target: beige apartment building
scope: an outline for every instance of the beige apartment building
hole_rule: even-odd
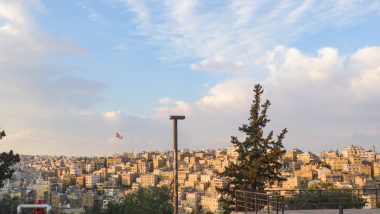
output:
[[[287,180],[282,183],[282,188],[285,189],[295,189],[308,186],[307,185],[307,179],[297,176],[292,177],[287,178]]]
[[[341,174],[337,174],[333,173],[335,174],[327,174],[320,176],[320,180],[325,183],[331,183],[342,182],[343,180],[343,178]]]
[[[100,182],[100,176],[98,175],[94,175],[94,174],[92,175],[86,175],[85,178],[85,184],[86,188],[93,188],[96,184]]]
[[[239,155],[237,151],[237,148],[239,147],[235,146],[230,146],[228,147],[227,148],[227,153],[228,157],[235,158],[237,158]]]
[[[305,164],[308,164],[317,160],[318,160],[318,157],[314,154],[310,152],[302,152],[304,153],[297,154],[297,160],[300,161]]]
[[[199,158],[194,156],[191,156],[189,160],[189,165],[197,165],[199,162]]]
[[[157,186],[158,182],[158,176],[156,175],[151,174],[147,175],[142,175],[140,176],[140,180],[141,186],[146,188],[148,187],[152,187]]]
[[[376,177],[380,177],[380,162],[375,162],[374,165],[374,176]]]
[[[372,167],[370,165],[366,165],[362,164],[360,166],[359,164],[359,169],[358,173],[364,175],[371,176]]]
[[[332,158],[337,158],[339,155],[337,151],[330,150],[328,151],[323,151],[319,153],[319,157],[323,159]]]
[[[106,159],[106,163],[107,167],[115,166],[121,164],[122,164],[122,159],[119,157],[109,157]]]
[[[373,162],[375,160],[375,156],[376,156],[375,152],[371,150],[367,151],[365,151],[363,157],[363,159],[369,162]]]
[[[135,192],[141,189],[141,184],[139,183],[133,183],[132,186],[131,190],[133,191],[131,192]]]
[[[164,159],[160,157],[155,157],[153,160],[153,167],[154,169],[158,169],[164,167],[165,165],[165,159]]]
[[[186,199],[183,203],[192,208],[193,213],[199,213],[199,209],[201,200],[201,194],[197,192],[190,192],[186,193]]]
[[[221,207],[220,206],[218,200],[218,198],[214,196],[201,196],[201,202],[202,210],[208,212],[214,213],[218,213],[219,212]]]
[[[350,164],[354,164],[361,165],[363,162],[361,157],[357,156],[352,156],[348,157],[348,159]]]
[[[343,157],[348,158],[353,156],[362,157],[364,156],[365,151],[363,147],[359,146],[355,146],[351,145],[352,146],[345,147],[342,152]]]
[[[198,173],[192,173],[188,175],[188,181],[193,182],[198,182],[200,179],[200,174]]]
[[[221,188],[225,187],[228,183],[226,179],[224,178],[218,178],[214,177],[211,181],[211,186],[215,189]]]
[[[304,179],[312,180],[313,178],[314,171],[316,170],[315,167],[316,166],[310,165],[302,165],[300,170],[298,170],[294,171],[294,176],[299,177],[306,178]]]
[[[343,164],[343,171],[346,172],[353,173],[357,173],[359,170],[359,166],[358,164],[354,164],[346,163],[348,164]]]
[[[39,199],[47,201],[48,198],[50,193],[50,182],[48,181],[43,181],[42,183],[36,184],[32,186],[36,193],[36,199]]]
[[[326,163],[330,165],[332,170],[337,171],[341,171],[343,170],[343,166],[344,164],[348,164],[349,161],[347,159],[341,158],[327,158],[326,161]]]
[[[138,168],[136,164],[131,164],[129,168],[129,171],[133,173],[138,173]]]
[[[121,184],[124,186],[131,186],[133,182],[137,181],[136,180],[136,176],[137,177],[135,173],[127,172],[125,172],[121,174]]]
[[[85,186],[85,177],[83,176],[80,176],[76,177],[76,185],[82,188],[83,187]]]
[[[204,174],[206,175],[201,175],[201,177],[200,178],[202,183],[206,183],[211,181],[212,180],[214,176],[209,174]]]
[[[72,175],[78,175],[76,176],[82,175],[82,168],[78,166],[73,166],[69,168],[69,174]]]
[[[146,161],[142,161],[140,159],[137,163],[137,169],[139,174],[144,175],[148,173],[149,171],[149,166],[147,162]]]

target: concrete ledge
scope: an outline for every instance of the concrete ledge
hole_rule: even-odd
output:
[[[285,210],[285,214],[339,214],[339,210],[337,209],[324,209],[320,210]],[[380,209],[344,209],[343,212],[343,214],[380,214]],[[267,211],[258,211],[259,214],[269,213]],[[247,212],[247,214],[255,214],[254,210],[250,212]],[[244,212],[239,212],[235,214],[244,214]],[[272,213],[272,214],[277,212],[274,211],[270,212]],[[278,212],[281,213],[281,211]]]
[[[317,214],[315,213],[324,214],[339,214],[339,210],[337,209],[326,209],[322,210],[287,210],[286,209],[285,214]],[[343,212],[343,214],[380,214],[380,209],[344,209]]]

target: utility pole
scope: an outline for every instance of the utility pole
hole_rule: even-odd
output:
[[[177,120],[184,120],[185,118],[185,116],[172,115],[171,117],[170,115],[170,120],[173,120],[173,135],[174,163],[174,183],[173,181],[174,186],[173,191],[174,189],[174,201],[173,199],[174,214],[178,214],[178,146],[177,139],[178,141],[177,128]]]

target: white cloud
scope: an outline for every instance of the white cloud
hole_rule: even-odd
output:
[[[50,64],[48,58],[58,54],[80,54],[84,52],[76,43],[62,39],[45,31],[38,26],[34,19],[33,13],[44,6],[38,1],[23,1],[0,1],[0,8],[0,97],[1,127],[6,130],[8,136],[1,140],[2,149],[7,150],[12,149],[16,152],[23,154],[94,155],[104,155],[127,151],[133,148],[137,151],[149,148],[151,150],[157,149],[170,148],[170,134],[169,121],[126,116],[122,111],[106,111],[102,113],[93,112],[95,105],[102,101],[100,94],[105,86],[101,83],[77,77],[72,69],[61,64]],[[127,139],[121,143],[117,142],[110,144],[108,143],[114,139],[115,131],[120,131]]]
[[[89,20],[104,26],[109,26],[112,24],[106,20],[103,16],[88,4],[86,3],[88,2],[80,2],[76,4],[87,14],[87,17]]]
[[[215,148],[227,146],[230,136],[237,134],[237,128],[244,120],[247,117],[248,107],[251,102],[252,81],[244,79],[239,80],[227,80],[220,83],[211,88],[210,89],[207,95],[192,103],[188,103],[181,101],[176,101],[169,98],[165,98],[161,100],[160,105],[156,110],[160,113],[164,112],[165,117],[161,117],[167,120],[170,114],[180,109],[186,111],[177,111],[186,116],[185,120],[179,124],[180,128],[181,142],[180,144],[182,148]]]
[[[2,26],[1,25],[0,30],[3,31],[5,33],[9,34],[13,36],[16,36],[19,32],[19,31],[10,25],[8,24],[6,24]]]
[[[278,131],[286,127],[290,130],[285,143],[288,148],[298,147],[307,150],[338,149],[350,144],[362,145],[368,148],[380,137],[376,129],[380,124],[380,115],[378,111],[380,104],[380,91],[378,87],[380,83],[380,60],[376,60],[380,55],[377,47],[363,48],[348,56],[339,55],[338,50],[333,48],[320,48],[315,56],[308,55],[295,48],[278,47],[268,53],[265,64],[270,72],[270,76],[262,82],[265,90],[264,98],[270,99],[272,103],[268,116],[272,119],[269,128]],[[246,123],[252,98],[252,88],[257,81],[250,79],[232,79],[221,82],[210,89],[207,95],[194,102],[185,104],[191,107],[191,117],[183,123],[189,124],[185,130],[188,144],[208,146],[213,148],[227,146],[230,135],[239,135],[237,129],[242,123]],[[357,139],[360,134],[362,140]],[[176,102],[170,99],[172,103]]]
[[[170,98],[163,98],[159,100],[159,106],[156,110],[158,116],[163,116],[163,118],[169,118],[169,115],[174,114],[182,114],[199,119],[203,118],[206,120],[207,117],[212,117],[212,115],[219,115],[222,113],[230,112],[228,113],[238,112],[247,108],[243,104],[248,105],[250,102],[252,87],[252,80],[246,79],[236,79],[232,80],[226,80],[210,88],[207,95],[192,103],[188,103],[183,101],[177,101]]]
[[[363,48],[357,51],[351,58],[351,65],[354,69],[359,71],[357,77],[351,81],[351,89],[352,93],[356,95],[357,98],[362,99],[372,99],[380,94],[380,47],[366,47],[368,48]]]
[[[100,100],[99,92],[104,88],[103,84],[75,77],[70,69],[62,65],[49,64],[47,58],[59,53],[80,54],[84,52],[76,43],[59,38],[40,29],[35,21],[33,13],[43,11],[43,4],[38,0],[26,1],[18,0],[16,1],[0,1],[0,22],[5,23],[1,25],[0,36],[0,98],[3,102],[0,106],[2,128],[4,128],[9,135],[1,142],[5,149],[13,149],[17,152],[30,154],[35,153],[57,153],[62,152],[68,154],[71,150],[65,143],[75,142],[79,139],[74,137],[73,133],[85,129],[80,125],[89,126],[81,120],[80,112],[90,110]],[[76,115],[76,120],[71,118]]]
[[[105,118],[104,119],[111,121],[113,121],[119,119],[122,114],[120,111],[113,111],[109,112],[105,112],[101,115]]]
[[[301,2],[293,2],[285,1],[281,2],[269,1],[243,1],[237,0],[220,3],[216,6],[209,2],[192,0],[186,1],[136,1],[118,0],[130,11],[136,14],[137,26],[141,29],[141,33],[156,42],[163,45],[165,49],[162,53],[161,59],[189,58],[199,60],[190,66],[195,70],[222,71],[235,71],[242,67],[255,68],[257,59],[261,57],[262,53],[279,45],[288,45],[297,40],[301,35],[310,34],[331,28],[342,27],[357,23],[369,14],[377,14],[380,10],[380,5],[375,1],[368,1],[364,4],[359,1],[327,1],[319,2],[306,0]]]
[[[378,112],[380,91],[379,52],[379,47],[369,47],[361,49],[349,56],[341,56],[337,49],[328,47],[320,49],[315,55],[308,55],[295,48],[288,48],[277,44],[288,44],[304,33],[334,25],[342,26],[359,18],[364,14],[378,11],[379,5],[369,2],[369,6],[361,7],[361,2],[327,1],[320,3],[306,1],[300,5],[288,2],[278,3],[263,1],[233,1],[229,4],[220,5],[213,11],[207,9],[207,3],[199,1],[180,1],[154,2],[123,0],[108,0],[121,2],[137,15],[136,22],[142,34],[167,47],[163,56],[188,57],[197,60],[191,66],[194,70],[217,71],[239,70],[248,71],[253,67],[268,73],[268,77],[262,81],[265,91],[265,98],[269,98],[273,104],[269,114],[272,119],[271,128],[277,130],[288,126],[287,146],[309,149],[329,148],[333,145],[340,148],[344,145],[353,143],[369,146],[379,137],[378,131],[380,116]],[[222,81],[210,88],[206,95],[193,102],[162,98],[156,110],[157,118],[130,117],[119,111],[107,111],[103,113],[94,113],[94,106],[101,101],[100,93],[105,87],[100,83],[75,77],[67,67],[47,64],[45,59],[55,53],[82,54],[83,50],[73,42],[61,39],[40,29],[33,17],[33,12],[43,7],[40,1],[9,1],[0,2],[0,93],[2,126],[9,135],[1,143],[4,149],[13,149],[17,152],[30,154],[37,153],[91,155],[109,154],[117,151],[170,148],[171,136],[169,114],[186,114],[186,120],[180,123],[181,146],[193,148],[197,146],[217,148],[228,145],[229,136],[239,134],[237,127],[247,121],[255,80],[252,73]],[[126,141],[119,144],[112,140],[116,130],[126,136]],[[358,142],[357,136],[362,136],[362,141]]]
[[[21,130],[18,132],[12,135],[8,136],[8,137],[12,139],[19,140],[21,139],[24,140],[29,137],[30,137],[31,133],[32,135],[33,129],[31,128],[26,128],[28,129]]]
[[[271,75],[291,75],[291,78],[295,78],[302,79],[306,81],[309,80],[316,83],[326,81],[330,78],[334,76],[333,73],[337,72],[341,69],[343,62],[343,58],[338,56],[338,50],[331,48],[323,48],[318,51],[318,55],[314,57],[307,56],[300,52],[298,49],[294,48],[285,49],[281,47],[276,47],[274,51],[268,54],[268,66],[273,74]]]
[[[156,110],[156,114],[158,117],[167,119],[171,115],[177,115],[175,114],[184,115],[191,115],[191,109],[190,105],[183,101],[176,101],[172,99],[168,98],[163,98],[159,100],[160,108],[159,106]]]
[[[241,109],[242,103],[246,103],[250,96],[250,92],[252,87],[251,81],[247,80],[238,80],[227,80],[215,86],[209,90],[209,94],[203,97],[194,104],[199,108],[206,111],[212,109],[218,109],[230,108]]]
[[[362,67],[363,65],[369,69],[374,69],[378,68],[380,59],[380,48],[378,47],[367,47],[365,48],[359,49],[356,53],[352,55],[351,59],[351,63],[358,68]]]
[[[216,57],[216,58],[205,60],[195,63],[190,66],[192,70],[222,72],[222,71],[241,70],[246,70],[250,67],[247,64],[241,61],[230,61],[222,57]]]

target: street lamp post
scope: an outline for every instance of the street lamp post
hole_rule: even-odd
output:
[[[172,115],[171,117],[170,115],[170,119],[173,120],[173,138],[174,156],[174,183],[173,181],[174,187],[174,201],[173,199],[174,214],[178,214],[178,148],[177,137],[178,139],[177,130],[177,120],[184,120],[185,118],[185,116]]]

